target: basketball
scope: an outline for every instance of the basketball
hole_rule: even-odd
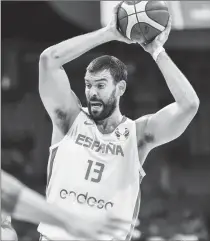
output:
[[[126,37],[134,41],[138,41],[140,43],[148,43],[153,41],[157,35],[158,35],[164,30],[168,23],[169,17],[169,13],[167,5],[164,1],[125,1],[121,3],[121,4],[118,10],[117,17],[117,22],[119,31]]]

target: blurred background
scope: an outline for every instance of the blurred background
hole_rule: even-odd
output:
[[[152,151],[143,166],[147,174],[141,185],[142,191],[141,209],[139,214],[141,235],[137,240],[153,240],[158,237],[175,240],[178,234],[185,235],[184,241],[191,237],[191,240],[210,240],[210,97],[210,3],[206,1],[172,1],[168,3],[173,19],[173,28],[166,46],[167,52],[193,85],[200,99],[200,108],[195,118],[182,136],[176,140]],[[1,164],[2,168],[15,176],[28,186],[44,195],[46,180],[46,172],[52,127],[50,120],[41,102],[38,92],[38,64],[40,53],[46,48],[63,40],[98,29],[106,24],[109,18],[112,6],[116,2],[106,1],[78,1],[43,1],[1,1],[1,34],[2,38],[1,47],[1,98],[2,102],[1,111],[2,136],[1,143]],[[64,67],[70,79],[72,87],[84,105],[85,104],[84,85],[84,78],[85,68],[92,59],[104,54],[114,55],[121,60],[128,66],[129,74],[128,90],[122,100],[121,107],[124,114],[133,119],[149,113],[153,113],[173,101],[172,97],[158,68],[150,56],[139,47],[117,42],[111,42],[98,47],[66,65]],[[18,234],[20,240],[38,240],[38,234],[34,225],[13,220],[13,224]]]

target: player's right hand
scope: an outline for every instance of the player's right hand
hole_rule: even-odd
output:
[[[102,221],[103,220],[97,221],[99,220],[87,220],[81,217],[76,217],[72,218],[72,216],[69,222],[69,220],[65,222],[64,227],[67,232],[72,236],[72,235],[78,238],[86,240],[98,240],[103,236],[118,240],[122,239],[122,236],[124,236],[130,231],[126,228],[132,222],[114,218],[108,218]]]
[[[169,36],[170,30],[171,32],[172,21],[172,17],[170,16],[168,23],[164,31],[157,36],[151,43],[145,44],[140,44],[146,52],[150,53],[152,56],[153,54],[158,48],[163,46],[167,40]]]
[[[111,20],[106,27],[111,34],[113,38],[113,40],[115,40],[127,43],[128,44],[130,44],[135,43],[133,41],[123,36],[119,31],[117,25],[117,18],[118,10],[122,2],[118,4],[113,8],[112,13],[112,15]]]

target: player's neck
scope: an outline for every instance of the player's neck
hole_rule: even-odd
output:
[[[113,132],[120,123],[121,121],[122,123],[123,116],[120,111],[119,108],[116,108],[112,114],[112,115],[105,119],[101,121],[97,121],[96,124],[98,128],[101,133],[106,134]]]

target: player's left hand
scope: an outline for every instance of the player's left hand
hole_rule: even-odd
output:
[[[171,30],[172,20],[171,15],[170,17],[168,23],[164,31],[155,38],[151,43],[145,44],[141,44],[141,45],[144,49],[144,50],[152,55],[153,55],[153,54],[157,48],[162,47],[165,43],[167,40],[169,36],[169,34]]]
[[[115,40],[129,44],[135,43],[135,42],[123,36],[118,29],[117,24],[117,16],[120,5],[121,7],[122,2],[119,3],[113,8],[112,12],[112,16],[110,21],[106,27],[107,30],[108,28],[108,31],[111,35],[113,40]]]

